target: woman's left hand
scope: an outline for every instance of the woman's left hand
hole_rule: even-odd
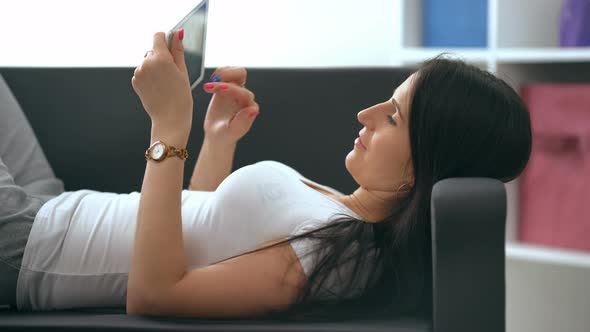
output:
[[[190,132],[192,123],[193,101],[187,70],[184,58],[184,51],[182,43],[184,31],[181,30],[174,32],[170,51],[167,46],[164,32],[159,32],[154,35],[153,50],[148,51],[142,64],[136,68],[131,82],[134,89],[141,101],[145,110],[152,120],[152,130],[157,127],[159,132],[172,133],[172,132],[186,134],[187,139]]]
[[[251,128],[257,114],[259,114],[259,106],[255,101],[255,97],[254,93],[245,87],[247,72],[244,67],[223,67],[218,69],[213,73],[221,80],[216,83],[210,82],[203,85],[204,91],[213,95],[208,107],[203,124],[204,133],[206,139],[217,144],[226,144],[235,145]]]

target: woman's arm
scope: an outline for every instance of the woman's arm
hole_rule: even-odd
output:
[[[175,156],[158,161],[148,160],[143,181],[137,217],[136,228],[127,286],[127,310],[132,311],[165,296],[187,273],[186,260],[183,241],[181,209],[182,182],[184,170],[184,161]],[[135,71],[131,83],[152,123],[151,142],[160,141],[176,148],[186,148],[192,125],[193,100],[184,57],[184,50],[181,42],[184,31],[175,32],[170,51],[167,46],[164,33],[160,32],[154,35],[153,51],[147,53],[143,62]],[[233,118],[245,117],[258,107],[245,89],[231,83],[205,84],[205,89],[223,94],[240,96],[235,100],[241,109]],[[251,125],[251,121],[232,120],[229,129],[223,137],[234,137],[238,134],[244,135]]]
[[[184,161],[177,157],[168,157],[159,162],[152,160],[147,161],[141,192],[135,235],[128,279],[127,305],[132,308],[155,294],[159,294],[170,288],[173,284],[180,280],[186,272],[186,261],[183,242],[181,212],[181,197]],[[151,143],[158,140],[177,148],[186,148],[192,124],[193,100],[185,64],[181,37],[183,33],[175,32],[171,50],[167,47],[164,33],[160,32],[154,35],[153,51],[147,53],[143,62],[135,71],[131,82],[152,122]]]
[[[274,308],[283,309],[294,303],[306,279],[304,271],[300,264],[293,266],[298,261],[296,253],[289,243],[233,258],[216,264],[187,271],[183,240],[183,231],[181,213],[181,201],[184,160],[173,155],[160,161],[148,160],[142,186],[130,269],[128,274],[126,312],[130,314],[224,318],[237,317],[253,317]],[[154,50],[135,71],[131,82],[152,122],[151,142],[160,141],[177,148],[186,148],[192,123],[193,101],[185,65],[181,40],[183,35],[182,31],[174,33],[171,50],[167,49],[164,33],[154,35]],[[251,115],[253,97],[234,117]],[[229,135],[233,135],[248,122],[231,120],[236,123]],[[239,86],[227,83],[226,87],[219,89],[242,91]],[[213,90],[216,86],[208,86]]]
[[[254,100],[254,94],[245,87],[247,72],[244,67],[220,67],[213,73],[214,81],[203,85],[205,92],[213,94],[205,116],[203,127],[205,136],[196,165],[193,171],[189,187],[190,190],[215,191],[219,185],[231,172],[237,143],[250,129],[259,109]]]
[[[227,143],[229,144],[216,143],[206,138],[204,140],[190,181],[189,190],[208,191],[215,191],[221,182],[231,173],[236,147],[237,143]]]

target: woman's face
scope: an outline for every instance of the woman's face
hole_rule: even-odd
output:
[[[362,187],[369,190],[389,192],[395,192],[402,184],[410,182],[412,170],[408,120],[409,116],[409,95],[412,81],[416,74],[411,74],[395,91],[392,98],[384,102],[375,105],[359,112],[357,116],[359,121],[364,127],[359,133],[360,138],[354,146],[353,150],[347,155],[345,163],[348,170],[357,183]]]

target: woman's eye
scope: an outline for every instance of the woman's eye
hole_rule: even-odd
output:
[[[397,123],[393,117],[395,115],[389,115],[388,118],[390,123],[394,125],[397,125]]]

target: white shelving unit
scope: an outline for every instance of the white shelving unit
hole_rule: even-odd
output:
[[[587,62],[590,58],[590,48],[535,48],[531,47],[529,48],[503,48],[495,52],[495,57],[497,62],[506,64],[515,63],[520,63],[524,64],[531,63],[554,63]]]
[[[422,0],[398,0],[394,19],[395,29],[399,30],[397,37],[399,44],[392,54],[392,66],[413,65],[444,52],[453,53],[468,62],[491,72],[505,80],[517,90],[524,84],[531,82],[590,82],[590,47],[559,48],[559,22],[562,0],[488,0],[488,46],[483,48],[432,48],[422,47]],[[590,317],[580,311],[580,303],[588,304],[585,299],[590,298],[590,284],[587,279],[590,274],[590,254],[561,250],[557,248],[546,248],[520,243],[517,239],[518,209],[518,179],[506,185],[508,197],[506,264],[507,294],[507,331],[588,331],[590,327]]]
[[[481,68],[489,71],[504,79],[517,90],[524,83],[536,81],[567,82],[590,82],[590,47],[572,48],[559,48],[559,18],[562,0],[488,0],[488,45],[484,48],[434,48],[422,47],[422,0],[398,0],[394,22],[398,29],[399,44],[396,51],[392,52],[392,65],[413,65],[444,52],[452,53]],[[507,238],[511,242],[516,241],[517,218],[518,210],[517,180],[507,184],[508,202]]]

